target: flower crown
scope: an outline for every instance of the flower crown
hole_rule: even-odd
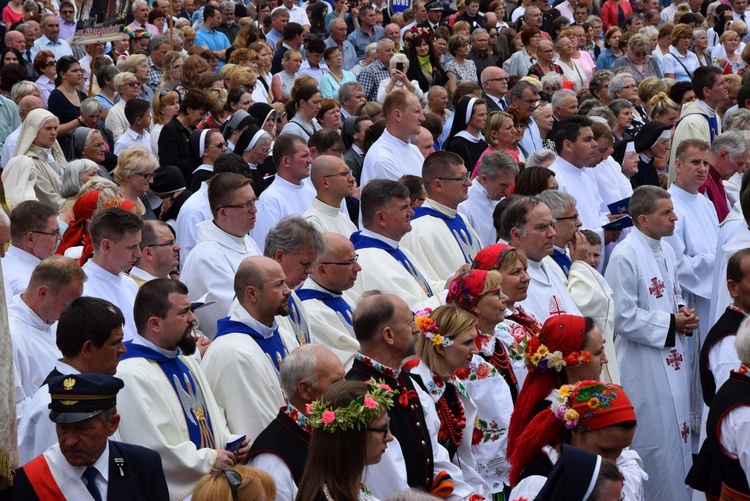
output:
[[[307,405],[306,409],[310,425],[315,429],[322,429],[328,432],[333,432],[338,430],[360,429],[364,426],[367,426],[371,421],[393,406],[393,400],[396,393],[390,386],[381,381],[370,379],[367,383],[370,387],[366,394],[341,406],[334,408],[330,402],[324,402],[319,399]]]
[[[121,32],[125,34],[132,39],[151,38],[151,34],[148,30],[141,28],[137,28],[134,30],[131,29],[127,27],[121,28]]]
[[[587,426],[578,424],[580,420],[591,418],[601,409],[609,409],[619,394],[614,387],[603,384],[598,384],[579,388],[576,394],[574,385],[568,384],[552,391],[550,397],[552,401],[550,408],[555,417],[563,421],[566,428],[578,431],[587,431]],[[582,417],[573,407],[577,404],[585,404],[585,411]]]
[[[405,33],[403,37],[405,44],[409,45],[415,41],[421,38],[430,41],[434,40],[434,35],[433,31],[429,28],[423,27],[417,27],[415,26]]]
[[[591,354],[587,350],[575,351],[571,352],[568,356],[564,357],[561,351],[550,352],[546,345],[543,344],[538,337],[532,337],[526,343],[524,351],[525,364],[530,371],[536,369],[543,373],[553,369],[560,373],[565,366],[578,366],[591,361]]]
[[[445,337],[440,334],[438,324],[428,316],[433,312],[431,308],[426,308],[415,312],[415,322],[419,328],[424,338],[429,340],[436,346],[450,347],[454,344],[453,340]]]

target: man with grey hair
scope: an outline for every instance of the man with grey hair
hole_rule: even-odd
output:
[[[616,349],[622,385],[630,397],[639,419],[651,425],[636,429],[632,447],[642,457],[644,470],[649,472],[649,482],[644,483],[646,499],[690,499],[684,480],[691,465],[689,379],[690,364],[688,359],[686,334],[698,327],[698,317],[685,306],[675,263],[679,263],[673,248],[662,239],[673,234],[677,220],[670,194],[661,188],[653,186],[639,186],[630,198],[629,210],[635,228],[614,248],[604,277],[612,288],[615,305],[615,323]]]
[[[497,66],[488,66],[480,73],[480,80],[483,91],[482,97],[486,104],[488,114],[494,111],[505,111],[509,105],[506,96],[508,89],[508,75],[503,69]]]
[[[713,204],[720,222],[724,221],[732,207],[726,189],[727,182],[737,174],[741,175],[747,170],[750,152],[750,145],[742,132],[732,130],[717,136],[711,145],[709,163],[709,169],[707,178],[700,190]],[[736,183],[737,188],[739,183]]]
[[[27,95],[20,99],[18,103],[18,114],[22,123],[6,137],[2,150],[2,157],[0,157],[0,164],[4,168],[14,155],[14,153],[19,137],[23,122],[28,114],[33,110],[45,107],[40,97],[33,95]]]
[[[127,26],[130,30],[134,31],[137,29],[146,29],[154,37],[158,36],[161,32],[156,26],[148,22],[148,18],[150,11],[147,0],[134,0],[132,4],[132,12],[134,21]]]
[[[151,38],[150,47],[150,54],[148,57],[147,61],[149,69],[149,78],[147,84],[154,92],[158,89],[162,82],[165,69],[163,65],[163,58],[169,50],[169,35],[162,35]]]
[[[564,284],[555,272],[544,259],[554,252],[555,226],[556,222],[549,207],[536,197],[520,197],[510,203],[503,213],[500,221],[499,236],[509,244],[524,251],[528,259],[528,272],[530,279],[527,298],[520,303],[525,310],[531,312],[542,322],[550,317],[562,314],[580,315],[579,310],[568,294]]]
[[[356,116],[356,107],[361,103],[367,102],[362,85],[357,82],[346,82],[340,86],[337,97],[341,105],[340,109],[342,117],[342,121],[351,116]]]
[[[376,60],[372,63],[363,69],[357,78],[357,80],[363,87],[367,100],[373,102],[377,101],[377,93],[380,82],[391,77],[390,61],[395,52],[395,45],[391,39],[383,38],[377,41],[376,50]]]
[[[281,408],[272,422],[253,440],[249,455],[249,466],[261,469],[271,475],[276,485],[276,499],[295,499],[298,485],[304,471],[311,435],[311,429],[308,424],[306,406],[320,398],[329,385],[344,379],[345,371],[341,363],[331,351],[321,344],[311,344],[297,347],[286,357],[280,371],[281,386],[288,401],[287,405]]]
[[[342,54],[344,63],[343,68],[348,71],[357,65],[358,61],[356,49],[347,39],[348,29],[346,21],[337,17],[330,21],[328,28],[329,36],[325,41],[326,47],[338,47]]]
[[[478,28],[473,31],[470,36],[471,48],[467,58],[475,63],[477,74],[477,79],[481,78],[482,73],[486,68],[496,66],[496,62],[491,54],[490,55],[487,49],[489,41],[489,36],[488,31],[482,28]]]
[[[326,248],[315,261],[311,275],[295,293],[301,299],[310,321],[311,342],[324,345],[331,349],[348,371],[360,346],[354,335],[352,321],[355,304],[343,294],[353,286],[361,269],[355,249],[348,237],[337,233],[323,233]]]
[[[231,1],[223,1],[219,7],[222,18],[222,22],[217,28],[217,30],[225,35],[231,44],[233,44],[241,28],[235,21],[235,3]]]
[[[530,117],[540,100],[540,95],[536,86],[530,82],[526,81],[519,81],[511,90],[511,105],[525,113],[527,113]],[[543,145],[539,129],[533,118],[529,118],[529,124],[519,144],[522,150],[529,154],[532,152],[543,149]]]
[[[483,248],[497,242],[496,233],[492,221],[492,215],[498,202],[511,194],[511,188],[519,171],[518,165],[506,151],[496,151],[484,155],[477,170],[477,174],[468,190],[468,199],[458,205],[458,211],[465,216],[480,238]]]
[[[551,105],[553,113],[553,117],[554,121],[552,129],[547,135],[548,139],[554,140],[556,131],[559,125],[560,120],[578,113],[578,100],[574,91],[567,89],[562,89],[553,93],[551,97]]]
[[[311,342],[311,333],[307,316],[301,301],[294,291],[309,277],[313,269],[313,264],[325,249],[325,243],[320,232],[311,224],[300,216],[290,216],[283,219],[268,233],[265,243],[264,255],[273,259],[281,265],[284,273],[287,287],[292,291],[288,302],[289,314],[277,318],[278,323],[293,332],[300,344],[305,344]]]
[[[284,272],[280,264],[269,258],[261,256],[245,258],[239,266],[233,281],[236,298],[229,311],[229,316],[219,320],[216,335],[200,363],[218,404],[224,409],[230,431],[235,434],[247,434],[250,439],[258,436],[271,422],[285,403],[283,391],[279,379],[279,372],[287,355],[300,345],[293,333],[277,323],[276,318],[290,314],[288,300],[292,290],[286,285]]]
[[[50,14],[46,14],[41,17],[40,25],[43,35],[35,41],[31,51],[31,59],[34,60],[38,52],[42,50],[49,50],[55,55],[55,59],[59,61],[63,56],[74,56],[70,45],[67,41],[59,39],[60,25],[57,16]]]

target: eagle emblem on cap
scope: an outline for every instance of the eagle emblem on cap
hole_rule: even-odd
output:
[[[75,378],[71,377],[67,377],[63,382],[63,386],[65,390],[72,390],[76,383],[76,382]]]

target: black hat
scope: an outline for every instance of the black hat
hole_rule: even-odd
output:
[[[635,148],[638,153],[645,151],[654,146],[657,141],[664,131],[672,128],[671,125],[652,120],[644,124],[635,137]]]
[[[157,195],[167,195],[187,188],[185,180],[183,175],[179,168],[174,166],[160,166],[154,173],[153,182],[150,189]]]
[[[621,166],[623,164],[625,155],[627,151],[628,145],[634,143],[634,139],[626,139],[620,141],[614,145],[614,150],[612,156],[615,161]]]
[[[559,458],[549,475],[545,484],[535,499],[539,501],[583,501],[587,500],[597,481],[602,458],[593,453],[563,443]]]
[[[445,8],[442,2],[438,0],[434,0],[426,4],[425,8],[429,11],[443,11]]]
[[[88,419],[116,406],[116,396],[119,390],[123,388],[124,384],[122,380],[114,377],[101,374],[89,373],[85,374],[62,375],[51,378],[48,385],[51,399],[49,406],[50,410],[49,418],[54,422],[62,424],[79,422]]]

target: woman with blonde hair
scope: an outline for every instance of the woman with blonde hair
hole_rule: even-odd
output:
[[[484,137],[488,147],[479,158],[473,168],[473,175],[475,175],[485,154],[495,151],[504,151],[512,156],[517,163],[519,160],[517,145],[517,140],[513,116],[503,111],[494,111],[488,116],[485,124],[484,133]]]
[[[257,80],[256,75],[248,68],[240,67],[232,74],[230,82],[230,89],[240,86],[244,87],[248,89],[252,89],[256,86]]]
[[[212,88],[205,92],[212,104],[209,114],[196,126],[196,130],[213,129],[221,129],[227,119],[228,113],[226,109],[227,97],[226,89]]]
[[[588,52],[584,48],[587,42],[586,33],[583,26],[579,25],[574,25],[563,31],[562,34],[568,37],[573,43],[573,52],[571,56],[571,60],[577,62],[583,68],[586,84],[592,79],[595,72],[596,63]]]
[[[291,99],[291,90],[294,85],[295,81],[299,75],[299,71],[302,61],[302,54],[296,50],[288,50],[284,55],[282,61],[283,70],[272,77],[271,90],[274,101],[285,103]]]
[[[232,88],[231,82],[231,78],[233,74],[241,68],[239,65],[232,63],[227,63],[219,70],[218,74],[221,78],[223,83],[223,87],[228,91]]]
[[[23,122],[14,154],[2,172],[2,183],[11,206],[16,206],[26,200],[37,200],[58,210],[64,202],[61,192],[64,171],[67,165],[62,149],[56,140],[58,133],[59,119],[46,109],[41,108],[30,111]]]
[[[693,28],[685,24],[677,24],[673,29],[671,35],[671,40],[672,44],[668,53],[664,55],[661,62],[663,72],[665,77],[687,82],[691,81],[694,72],[700,65],[697,54],[689,50],[693,37]]]
[[[187,51],[194,46],[196,35],[196,30],[189,26],[185,26],[180,28],[179,29],[183,38],[183,53],[187,56]]]
[[[713,64],[721,69],[725,73],[741,74],[749,64],[746,62],[738,51],[740,44],[740,38],[737,32],[733,30],[727,30],[720,36],[720,41],[726,54],[722,57],[715,57]]]
[[[139,93],[138,98],[152,102],[154,91],[148,86],[148,82],[150,73],[148,62],[148,57],[142,54],[133,54],[125,61],[119,64],[120,70],[124,72],[130,72],[135,75],[139,85]]]
[[[158,159],[144,148],[139,146],[131,146],[122,152],[118,158],[117,168],[112,172],[114,179],[119,185],[118,195],[124,199],[136,204],[138,214],[144,219],[157,219],[152,209],[146,195],[153,180],[154,174],[159,165]]]
[[[273,48],[268,44],[264,42],[255,42],[248,47],[258,54],[258,71],[260,79],[265,83],[265,87],[268,93],[271,94],[272,75],[270,71],[272,64],[274,52]]]
[[[471,370],[472,364],[476,364],[474,357],[478,352],[476,343],[477,333],[477,317],[455,305],[444,305],[434,310],[426,309],[415,313],[415,321],[420,330],[416,345],[416,352],[420,362],[411,372],[411,378],[431,397],[439,419],[438,442],[445,447],[452,462],[460,466],[466,482],[473,486],[476,491],[483,494],[488,490],[486,483],[476,471],[476,462],[472,449],[475,420],[477,416],[477,405],[456,373],[460,370]]]
[[[179,112],[180,104],[180,97],[179,93],[173,90],[165,89],[156,94],[152,102],[152,125],[150,133],[152,144],[152,149],[158,156],[158,139],[164,125],[168,123]]]
[[[186,58],[186,56],[179,52],[173,51],[164,55],[162,62],[164,69],[162,83],[158,90],[167,89],[172,90],[179,86],[181,82],[183,66]]]
[[[650,113],[649,101],[655,96],[660,93],[668,93],[669,88],[662,78],[661,79],[654,77],[649,77],[642,80],[638,86],[638,98],[643,105],[647,113]]]
[[[649,116],[651,120],[675,126],[679,118],[680,110],[680,106],[669,98],[665,92],[659,92],[650,99],[647,103],[649,110]]]
[[[368,382],[342,380],[330,385],[319,399],[309,406],[309,423],[313,430],[305,470],[298,486],[297,501],[376,501],[369,489],[360,481],[366,467],[380,462],[389,442],[394,440],[389,428],[388,409],[394,405],[395,391],[385,384],[372,380]]]
[[[237,465],[232,468],[213,471],[202,478],[196,486],[192,494],[192,501],[212,501],[230,499],[237,501],[270,501],[276,497],[276,487],[272,478],[269,474],[262,470],[243,465]]]

